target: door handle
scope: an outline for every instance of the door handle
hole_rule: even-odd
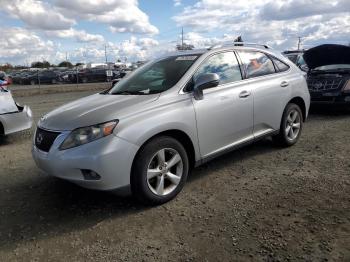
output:
[[[280,85],[282,87],[286,87],[290,84],[286,81],[282,81]]]
[[[250,96],[251,94],[251,93],[247,91],[243,91],[239,94],[239,98],[245,98]]]

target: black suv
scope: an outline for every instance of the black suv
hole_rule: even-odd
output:
[[[106,69],[100,68],[93,68],[89,69],[84,69],[79,71],[78,74],[78,82],[82,83],[95,82],[106,82],[108,79],[106,71]],[[73,74],[69,74],[69,80],[72,82],[77,82],[77,74],[71,73]]]
[[[308,86],[311,97],[311,102],[316,103],[340,103],[344,104],[346,103],[350,104],[350,47],[348,46],[332,44],[325,44],[310,49],[305,52],[303,57],[309,68],[307,79]]]
[[[21,79],[21,83],[24,84],[29,84],[33,85],[38,84],[57,84],[55,83],[59,82],[59,78],[57,74],[55,72],[48,70],[46,71],[34,72],[26,76],[25,76]]]

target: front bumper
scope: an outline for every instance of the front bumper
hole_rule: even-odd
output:
[[[2,124],[4,128],[4,134],[6,135],[10,134],[29,129],[32,127],[33,120],[31,108],[27,106],[21,107],[18,106],[19,110],[18,112],[9,113],[1,114],[0,117],[0,121]]]
[[[350,93],[346,92],[338,92],[340,91],[332,92],[326,92],[328,91],[318,92],[310,91],[311,101],[311,103],[316,104],[350,104]]]
[[[86,188],[98,190],[112,190],[124,187],[129,186],[131,169],[133,160],[139,148],[139,147],[114,135],[111,135],[84,145],[61,151],[58,148],[70,132],[64,132],[59,135],[54,142],[49,152],[40,151],[33,143],[32,154],[37,166],[48,174],[59,178],[67,180]],[[95,172],[100,176],[100,180],[86,180],[83,175],[82,170],[90,170]]]

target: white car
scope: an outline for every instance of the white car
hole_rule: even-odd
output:
[[[21,106],[15,102],[10,91],[0,86],[0,135],[6,135],[17,132],[25,130],[31,128],[33,120],[32,119],[32,113],[31,109],[27,106]]]

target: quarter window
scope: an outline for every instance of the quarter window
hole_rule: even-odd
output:
[[[272,61],[268,56],[263,53],[254,51],[239,51],[239,56],[240,56],[248,78],[256,77],[275,73],[275,70],[274,65]]]
[[[202,64],[194,75],[195,80],[200,74],[214,73],[218,74],[220,78],[219,85],[237,81],[242,80],[242,77],[239,65],[236,57],[233,52],[226,52],[222,53],[216,54],[210,57]]]
[[[273,58],[273,61],[276,67],[276,70],[280,71],[278,72],[283,72],[288,70],[289,68],[289,66],[283,62],[276,58]]]

